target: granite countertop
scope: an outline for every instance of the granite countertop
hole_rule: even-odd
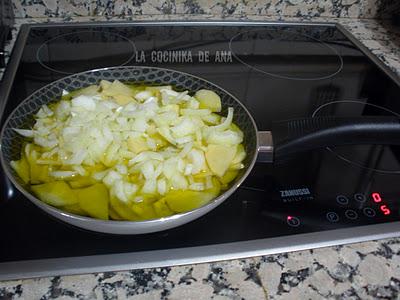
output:
[[[388,239],[354,244],[237,260],[193,265],[80,275],[9,281],[0,282],[0,299],[49,299],[53,298],[74,299],[193,299],[325,299],[400,299],[400,238]],[[331,18],[315,17],[312,22],[339,22],[396,73],[400,76],[400,31],[386,22],[369,19]],[[17,19],[13,32],[14,39],[7,46],[6,50],[10,51],[19,28],[22,23],[102,21],[111,19],[102,17],[84,17],[72,18],[37,18]],[[221,17],[204,14],[200,16],[192,15],[179,15],[179,19],[221,19]],[[278,17],[254,16],[234,18],[272,21],[282,19]],[[156,15],[158,20],[174,19],[174,15]],[[135,20],[154,19],[151,15],[134,16]],[[305,18],[285,18],[285,21],[301,21]],[[120,20],[118,17],[110,20]]]

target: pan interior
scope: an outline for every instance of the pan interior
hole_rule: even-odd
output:
[[[243,144],[246,151],[246,157],[243,162],[245,167],[240,171],[237,177],[231,184],[230,189],[235,187],[242,182],[249,168],[253,166],[257,152],[257,133],[254,121],[245,107],[233,96],[223,89],[212,83],[201,78],[177,71],[166,69],[143,67],[115,67],[89,71],[69,76],[54,82],[42,88],[35,92],[26,99],[11,113],[2,130],[1,137],[1,161],[6,173],[14,183],[16,183],[18,188],[28,190],[28,186],[23,182],[11,167],[10,162],[19,159],[21,154],[21,149],[25,139],[15,132],[12,128],[31,128],[34,123],[34,115],[39,110],[42,105],[57,101],[61,97],[63,90],[71,91],[99,83],[103,79],[111,81],[117,79],[125,83],[153,85],[171,85],[180,90],[188,90],[194,92],[200,89],[207,89],[215,91],[221,98],[222,106],[222,110],[221,115],[226,116],[228,107],[234,107],[234,121],[244,133],[244,139]]]

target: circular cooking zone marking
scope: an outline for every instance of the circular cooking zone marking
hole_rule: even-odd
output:
[[[319,80],[331,78],[339,73],[343,67],[343,59],[337,50],[326,42],[322,41],[315,37],[296,31],[298,29],[283,29],[279,27],[276,29],[257,29],[239,33],[231,38],[229,44],[229,48],[234,58],[241,63],[247,66],[253,70],[264,74],[283,79],[298,80]]]
[[[339,221],[339,215],[337,213],[333,212],[328,212],[326,215],[327,220],[330,222],[334,223]]]
[[[36,53],[36,58],[43,67],[49,70],[59,73],[68,75],[88,70],[114,66],[120,66],[128,64],[135,56],[136,50],[135,44],[129,39],[119,34],[105,31],[95,30],[87,30],[62,34],[48,40],[39,47]]]
[[[371,218],[375,216],[376,214],[375,210],[369,207],[365,207],[363,210],[364,215],[368,217],[372,217]]]
[[[355,195],[354,193],[354,199],[359,202],[365,202],[366,200],[366,199],[365,195],[360,193],[356,193]]]
[[[336,198],[336,202],[341,205],[347,205],[349,202],[348,198],[346,196],[342,195],[338,195]]]
[[[358,215],[356,211],[350,209],[345,211],[345,215],[348,219],[353,220],[357,219],[358,217]]]
[[[292,216],[288,216],[286,219],[288,225],[292,227],[298,227],[301,223],[299,219],[299,218]]]
[[[351,145],[353,146],[326,147],[327,150],[343,161],[359,168],[385,174],[400,174],[400,164],[393,164],[392,160],[385,159],[385,155],[391,156],[393,151],[396,152],[400,151],[400,146],[370,145]],[[356,117],[365,116],[394,116],[400,119],[400,114],[390,109],[371,103],[367,103],[368,99],[365,99],[365,102],[358,100],[341,100],[328,102],[316,108],[311,117],[325,116],[346,117],[352,116]],[[368,112],[369,113],[364,115],[364,112]],[[355,196],[354,199],[358,201]],[[348,115],[352,113],[354,115]]]

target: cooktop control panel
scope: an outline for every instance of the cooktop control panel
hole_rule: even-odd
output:
[[[373,191],[371,192],[358,191],[352,192],[343,192],[335,194],[327,195],[314,194],[311,188],[303,187],[296,187],[278,191],[271,196],[269,200],[264,202],[262,213],[270,218],[280,219],[281,223],[301,231],[307,231],[313,228],[338,228],[396,221],[400,220],[400,204],[396,195],[390,193]]]
[[[322,209],[315,217],[320,218],[321,224],[325,222],[327,226],[344,226],[352,224],[364,224],[380,222],[396,221],[399,217],[398,211],[400,206],[395,199],[388,198],[377,192],[370,194],[357,193],[348,195],[338,194],[329,201],[334,202],[325,209]],[[298,227],[303,225],[307,226],[309,218],[307,210],[308,204],[298,204],[302,207],[289,208],[281,219],[286,222],[289,227]],[[313,197],[311,196],[304,198],[302,196],[291,196],[281,199],[285,203],[313,201]]]

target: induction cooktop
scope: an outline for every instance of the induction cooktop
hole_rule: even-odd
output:
[[[121,236],[96,233],[82,230],[60,222],[38,209],[9,183],[3,171],[0,172],[0,279],[6,279],[166,266],[238,258],[327,246],[388,237],[400,236],[400,185],[400,150],[398,146],[363,145],[321,149],[300,154],[279,164],[257,163],[243,185],[224,203],[203,217],[177,228],[152,234]],[[0,110],[3,120],[26,97],[41,87],[65,76],[90,69],[124,65],[154,66],[182,71],[207,79],[235,95],[251,112],[260,130],[269,130],[273,121],[304,117],[327,116],[351,117],[377,115],[400,116],[400,88],[398,78],[342,27],[336,24],[304,23],[225,22],[109,22],[105,23],[46,24],[22,26],[3,80],[0,92]]]

